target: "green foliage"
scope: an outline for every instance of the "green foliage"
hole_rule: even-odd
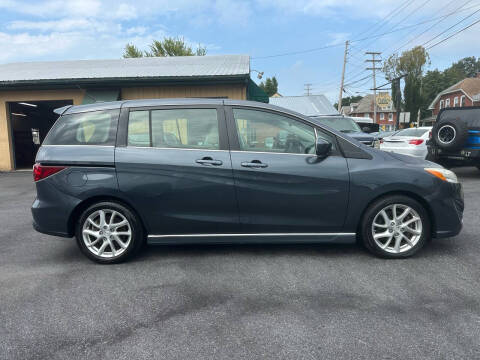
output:
[[[348,97],[343,97],[342,100],[342,106],[346,106],[352,104],[350,103],[355,103],[359,102],[362,98],[362,96],[350,96]],[[338,107],[338,103],[336,103],[333,105],[336,110]]]
[[[179,37],[166,37],[161,40],[155,40],[149,45],[150,51],[142,51],[132,44],[127,44],[123,56],[124,58],[143,57],[157,57],[180,56],[204,56],[207,52],[206,47],[199,46],[195,49],[185,43],[184,39]]]
[[[125,58],[134,58],[143,57],[143,55],[142,51],[138,49],[135,45],[131,44],[127,44],[125,47],[125,48],[123,56]]]
[[[271,78],[269,78],[267,77],[264,83],[263,80],[259,85],[260,88],[266,92],[269,97],[270,97],[276,93],[278,92],[278,82],[275,76]]]
[[[437,69],[427,72],[423,78],[422,89],[422,104],[421,109],[422,117],[427,117],[431,114],[428,107],[435,98],[440,92],[462,80],[468,77],[475,77],[478,72],[480,72],[480,58],[478,59],[472,56],[460,60],[444,70],[440,71]]]
[[[423,47],[418,46],[406,51],[399,56],[395,53],[385,61],[383,67],[387,79],[391,81],[396,78],[403,77],[405,82],[404,89],[404,106],[406,111],[410,113],[410,122],[416,122],[418,111],[423,102],[421,96],[422,76],[425,68],[430,62],[428,54]],[[392,92],[392,98],[395,104],[399,104],[401,95],[398,90],[398,86],[394,86]]]

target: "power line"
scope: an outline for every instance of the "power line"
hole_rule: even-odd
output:
[[[459,21],[445,30],[440,33],[432,38],[421,45],[422,46],[424,47],[427,44],[431,42],[435,39],[439,37],[465,20],[471,17],[477,13],[480,12],[480,9],[478,9],[469,15],[463,18]]]
[[[460,33],[475,25],[480,22],[480,19],[463,28],[454,33],[438,42],[426,48],[428,50],[446,41]]]
[[[263,59],[279,57],[301,54],[318,51],[321,50],[331,48],[342,46],[344,46],[344,44],[332,44],[330,45],[326,45],[321,47],[308,49],[304,50],[289,52],[272,55],[257,57],[252,57],[252,59]]]
[[[457,13],[469,3],[474,0],[467,0],[464,4],[457,8],[453,11],[444,15],[437,21],[422,32],[394,50],[393,53],[395,53],[402,48],[407,45],[419,38],[419,37],[427,32],[436,26],[447,18]],[[457,0],[453,0],[440,10],[441,11],[452,4],[452,3],[456,3]],[[411,35],[414,31],[406,35],[407,36]],[[387,51],[390,47],[386,49],[383,51]]]
[[[359,35],[365,34],[371,32],[373,33],[377,30],[373,31],[373,30],[384,23],[388,23],[389,21],[388,19],[396,13],[402,11],[404,7],[405,8],[409,6],[413,1],[414,0],[406,0],[400,5],[389,13],[381,20],[365,31],[361,32]]]
[[[388,35],[415,27],[423,25],[445,17],[445,15],[436,17],[416,23],[414,24],[391,30],[378,34],[362,38],[358,38],[350,41],[350,43],[358,43],[367,40],[373,39],[377,39]],[[281,53],[271,55],[250,57],[253,60],[281,57],[302,54],[314,52],[326,49],[340,47],[345,45],[341,43],[336,44],[330,44],[319,47],[301,50]],[[464,9],[458,12],[463,12],[479,5],[478,4]],[[364,48],[361,49],[357,47],[356,48],[360,53],[366,49]],[[373,43],[368,44],[364,46],[367,47]],[[397,23],[394,27],[399,24]]]
[[[350,86],[354,84],[362,81],[368,78],[368,79],[372,77],[372,75],[367,75],[369,76],[366,76],[358,80],[348,83],[345,84],[345,86]]]
[[[414,13],[416,12],[432,0],[425,0],[422,4],[417,7],[410,12],[404,17],[399,21],[392,27],[389,29],[392,31],[400,24],[404,22],[407,19]],[[367,48],[372,45],[375,41],[373,41],[369,43],[363,48]]]

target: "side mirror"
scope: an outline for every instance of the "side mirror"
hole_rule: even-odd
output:
[[[332,148],[332,144],[326,140],[322,138],[318,137],[316,143],[316,155],[320,157],[327,157],[330,153]]]

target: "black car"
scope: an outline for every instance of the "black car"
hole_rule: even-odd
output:
[[[376,138],[371,134],[364,132],[359,125],[355,122],[353,118],[344,116],[314,116],[310,118],[316,123],[327,126],[348,135],[350,137],[368,146],[373,147],[376,145]]]
[[[480,169],[480,107],[466,107],[462,108],[446,108],[441,110],[438,115],[436,123],[432,130],[432,138],[427,142],[428,150],[427,159],[440,164],[446,167],[461,166],[475,166]]]
[[[347,135],[294,112],[278,107],[254,102],[214,99],[170,99],[126,101],[66,107],[56,110],[60,115],[38,152],[34,172],[37,196],[32,206],[34,228],[43,233],[67,237],[75,236],[82,252],[92,260],[102,263],[119,262],[134,254],[144,243],[157,244],[248,242],[354,242],[359,238],[372,253],[385,257],[400,258],[413,255],[431,238],[454,236],[460,232],[462,225],[463,201],[462,189],[454,173],[436,164],[406,156],[386,153],[358,143]]]

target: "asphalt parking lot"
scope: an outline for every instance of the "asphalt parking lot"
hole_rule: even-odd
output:
[[[434,240],[415,258],[393,261],[374,258],[355,245],[295,245],[150,247],[138,258],[128,263],[111,266],[96,265],[81,255],[73,239],[56,238],[36,233],[31,226],[30,205],[34,198],[34,186],[29,172],[0,173],[0,334],[0,359],[126,359],[155,358],[182,359],[250,359],[254,358],[311,359],[326,358],[361,359],[480,358],[480,172],[473,168],[455,169],[464,185],[466,204],[464,230],[457,238]]]

